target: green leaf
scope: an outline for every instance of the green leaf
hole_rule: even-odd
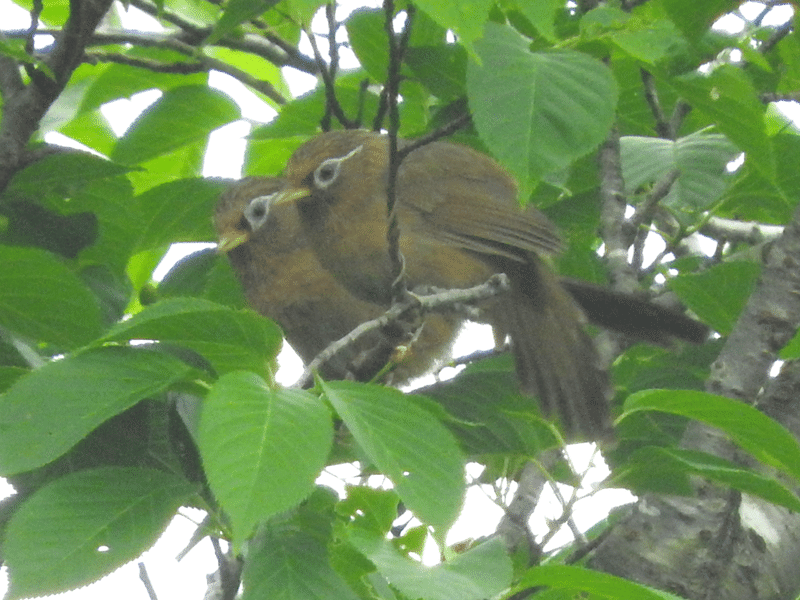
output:
[[[660,20],[650,23],[644,23],[638,20],[631,20],[623,30],[614,33],[611,37],[618,47],[632,57],[647,64],[655,66],[668,58],[674,53],[682,52],[686,43],[672,23],[665,20]]]
[[[530,414],[536,408],[536,401],[520,393],[511,356],[504,356],[475,363],[446,386],[435,386],[432,390],[418,389],[419,393],[426,394],[441,404],[456,420],[448,425],[458,437],[463,447],[472,455],[501,453],[524,456],[536,456],[545,449],[558,445],[559,441],[548,423]]]
[[[211,131],[239,118],[240,114],[238,107],[227,95],[202,85],[193,85],[175,88],[164,93],[162,97],[139,116],[126,133],[119,141],[112,155],[115,160],[125,164],[136,164],[162,155],[199,141],[206,140]]]
[[[439,45],[441,46],[418,47],[411,47],[406,50],[405,60],[411,69],[425,87],[444,102],[452,101],[464,96],[466,92],[467,55],[463,47],[458,45]]]
[[[703,422],[723,430],[737,444],[752,454],[760,462],[774,467],[800,481],[800,446],[792,434],[775,421],[753,407],[732,399],[698,391],[676,390],[647,390],[630,395],[626,400],[621,420],[636,412],[655,410],[683,416]]]
[[[341,381],[320,383],[323,392],[367,456],[381,472],[391,479],[397,492],[408,507],[419,519],[435,528],[438,535],[443,535],[459,514],[465,491],[464,461],[453,437],[431,413],[402,392],[380,386]]]
[[[158,185],[188,178],[198,178],[202,173],[202,168],[207,147],[206,139],[202,138],[193,143],[145,161],[138,166],[142,169],[133,171],[127,176],[133,185],[135,193],[142,193],[149,190]]]
[[[359,528],[382,536],[387,534],[398,515],[399,496],[392,490],[377,489],[365,486],[347,486],[347,498],[338,503],[336,507],[337,514],[344,516]]]
[[[234,543],[238,546],[252,534],[254,527],[271,516],[295,506],[311,492],[331,449],[333,429],[330,411],[319,399],[306,391],[270,388],[259,376],[245,372],[235,372],[222,376],[210,391],[203,408],[198,437],[198,443],[209,482],[232,524]]]
[[[150,189],[135,198],[136,202],[141,213],[140,236],[136,246],[136,251],[148,250],[176,242],[204,241],[209,242],[216,240],[216,234],[213,229],[211,218],[220,195],[228,182],[198,178],[188,178],[161,184]]]
[[[259,600],[268,598],[272,600],[356,600],[356,595],[332,568],[325,544],[316,531],[310,531],[305,527],[281,527],[270,524],[264,533],[257,541],[258,545],[246,562],[243,575],[244,589],[242,600]]]
[[[793,360],[800,357],[800,333],[799,331],[779,353],[779,358],[783,360]]]
[[[546,174],[564,168],[572,161],[596,148],[606,136],[612,124],[617,97],[616,85],[609,69],[599,61],[585,54],[573,51],[529,52],[528,41],[509,27],[488,23],[485,37],[476,44],[482,63],[478,65],[470,62],[467,71],[467,92],[477,131],[492,153],[516,175],[521,187],[522,197],[527,197],[536,182]]]
[[[71,196],[93,181],[111,178],[128,173],[131,168],[85,152],[71,152],[66,150],[46,156],[17,172],[9,185],[8,190],[36,197],[46,192]]]
[[[347,20],[346,26],[351,47],[361,65],[374,80],[381,81],[386,80],[388,69],[388,39],[384,26],[385,17],[383,9],[374,9],[360,8],[353,12]]]
[[[513,591],[517,591],[544,586],[553,589],[565,590],[575,593],[583,592],[598,597],[616,600],[682,600],[677,596],[608,574],[590,570],[584,567],[560,565],[545,565],[534,567],[526,572]]]
[[[0,398],[0,473],[5,476],[39,467],[60,456],[106,420],[134,405],[140,400],[167,389],[170,385],[187,377],[190,371],[188,366],[167,354],[128,347],[103,347],[53,361],[21,378]]]
[[[390,584],[402,592],[407,598],[424,598],[428,600],[477,600],[496,597],[510,585],[512,576],[512,566],[502,542],[498,538],[480,544],[448,561],[433,567],[427,567],[399,552],[393,544],[383,536],[353,528],[348,540],[373,563]]]
[[[9,599],[54,594],[88,584],[135,558],[155,542],[179,507],[194,491],[186,481],[171,474],[153,470],[134,468],[102,468],[67,475],[43,487],[26,500],[10,520],[4,534],[3,555],[9,570]]]
[[[101,72],[89,83],[78,113],[91,111],[106,103],[122,98],[127,98],[139,92],[154,89],[166,90],[189,85],[205,85],[208,79],[207,72],[193,73],[163,73],[126,64],[105,64]],[[195,62],[192,58],[173,50],[154,47],[134,46],[128,49],[120,48],[120,54],[126,58],[149,61],[153,63],[177,65]],[[200,6],[196,4],[192,11],[194,17]]]
[[[218,374],[244,369],[265,373],[270,362],[275,359],[282,343],[281,333],[277,325],[250,310],[236,310],[200,298],[177,298],[164,300],[147,307],[129,319],[117,324],[102,338],[101,342],[126,341],[134,339],[157,340],[163,343],[176,344],[193,350],[209,361]]]
[[[214,29],[205,41],[206,44],[213,44],[236,28],[241,23],[265,12],[278,3],[278,0],[231,0],[225,4],[224,11],[214,27]]]
[[[613,479],[607,483],[612,487],[623,486],[637,493],[644,491],[669,494],[693,494],[693,489],[689,484],[688,475],[697,475],[751,495],[785,507],[796,512],[800,511],[800,498],[778,481],[709,454],[676,448],[644,447],[631,454],[620,468],[615,468]]]
[[[492,2],[491,0],[452,0],[445,2],[434,0],[420,0],[413,3],[419,8],[425,12],[431,19],[446,29],[454,31],[458,37],[458,41],[465,47],[470,54],[474,55],[473,44],[482,36]]]
[[[550,42],[555,42],[558,38],[555,27],[556,15],[565,9],[564,3],[560,0],[538,0],[535,2],[530,2],[522,0],[515,3],[519,10],[530,22],[535,27],[538,32]]]
[[[752,83],[740,69],[731,65],[724,65],[716,68],[709,74],[692,73],[671,80],[672,86],[696,109],[707,115],[728,138],[747,154],[747,161],[752,161],[754,165],[768,180],[774,181],[776,173],[776,163],[771,144],[766,133],[765,109]]]
[[[707,209],[716,203],[732,180],[732,176],[726,172],[726,167],[740,152],[723,135],[698,132],[675,141],[649,137],[621,137],[620,142],[621,159],[626,187],[630,192],[656,182],[673,170],[677,170],[681,173],[663,203],[687,211],[694,212]]]
[[[131,184],[125,176],[130,168],[84,152],[61,152],[43,158],[17,174],[10,185],[11,194],[35,199],[36,203],[60,214],[78,217],[91,213],[91,217],[96,220],[96,232],[92,238],[93,244],[82,251],[80,257],[82,263],[108,264],[117,274],[121,275],[135,241],[136,229],[130,225],[139,221],[139,214],[131,199],[132,193]],[[41,233],[48,240],[58,239],[58,232],[48,228],[45,220],[41,219]],[[87,228],[83,227],[77,232],[71,232],[71,237],[76,238],[78,233],[85,233]]]
[[[679,297],[700,319],[722,335],[728,335],[732,330],[754,289],[761,271],[760,265],[747,262],[737,261],[728,263],[721,263],[700,273],[684,273],[668,280],[668,285]]]
[[[0,326],[22,336],[28,336],[36,340],[55,343],[70,348],[78,347],[95,338],[101,331],[99,306],[96,299],[80,279],[50,253],[37,249],[0,246],[0,262],[4,266],[0,271]]]
[[[311,20],[318,9],[325,4],[325,0],[287,0],[287,13],[297,22],[306,27],[310,26]]]
[[[693,42],[701,38],[713,22],[725,14],[736,10],[741,2],[737,0],[707,0],[701,3],[690,0],[664,0],[663,4],[669,16],[675,24],[683,33],[686,38]]]

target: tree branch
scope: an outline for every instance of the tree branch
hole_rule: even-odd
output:
[[[0,192],[4,191],[23,159],[28,142],[39,126],[40,120],[65,87],[75,68],[79,65],[87,43],[111,4],[112,0],[71,0],[69,18],[63,30],[55,33],[55,44],[42,61],[55,77],[55,81],[47,76],[42,69],[34,69],[30,84],[20,89],[18,79],[10,71],[16,63],[1,59],[0,68],[3,85],[13,92],[9,98],[4,97],[3,113],[0,119]]]
[[[363,323],[343,338],[332,343],[307,366],[297,386],[305,387],[311,383],[313,374],[340,352],[352,345],[369,333],[403,321],[413,311],[420,311],[423,316],[429,312],[445,312],[457,310],[459,306],[466,304],[474,304],[508,291],[509,287],[507,277],[503,274],[495,274],[484,283],[470,288],[448,290],[432,294],[420,295],[409,294],[403,302],[395,303],[380,317]]]
[[[270,82],[258,79],[248,73],[219,60],[201,55],[195,55],[197,62],[172,63],[163,63],[146,59],[137,58],[115,53],[107,53],[93,52],[86,56],[91,59],[103,62],[112,62],[142,68],[155,72],[187,74],[214,70],[226,73],[244,84],[265,95],[279,105],[286,104],[286,100],[274,87]]]

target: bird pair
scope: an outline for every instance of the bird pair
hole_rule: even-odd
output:
[[[408,287],[463,288],[482,283],[495,273],[506,273],[511,289],[480,307],[497,332],[510,335],[521,391],[538,397],[544,415],[557,415],[567,435],[596,439],[608,433],[610,386],[591,339],[583,329],[588,317],[597,324],[660,343],[673,336],[700,343],[707,335],[707,327],[680,314],[585,282],[557,279],[543,259],[561,248],[555,228],[536,208],[519,209],[514,179],[492,159],[465,146],[436,141],[413,150],[400,163],[396,183],[396,213]],[[387,192],[389,148],[387,135],[358,130],[322,133],[299,148],[288,162],[283,179],[249,179],[232,188],[221,199],[215,218],[222,250],[227,252],[253,307],[283,325],[288,340],[305,360],[390,304],[394,275],[387,242]],[[457,323],[446,319],[433,326],[424,353],[442,353],[451,341]],[[409,370],[425,368],[428,357]]]

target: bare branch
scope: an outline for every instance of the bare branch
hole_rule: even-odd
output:
[[[715,239],[723,239],[733,242],[742,242],[753,245],[768,241],[774,241],[782,235],[784,230],[783,226],[752,222],[739,221],[717,217],[712,217],[700,228],[700,233]]]
[[[674,139],[675,133],[671,130],[670,123],[662,109],[655,85],[655,81],[651,73],[641,68],[641,78],[643,83],[646,100],[656,121],[655,128],[659,136],[668,139]]]
[[[432,294],[422,295],[408,294],[404,302],[395,304],[380,317],[361,324],[346,336],[332,343],[311,362],[306,369],[297,386],[304,387],[311,383],[313,373],[346,348],[354,344],[361,338],[371,332],[402,321],[412,311],[420,311],[423,315],[429,312],[447,312],[465,304],[474,304],[508,291],[509,287],[507,277],[503,274],[496,274],[480,285],[465,289],[455,289]]]
[[[152,600],[158,600],[157,595],[147,572],[144,562],[139,562],[138,564],[139,576],[145,587],[148,594],[148,597]]]
[[[396,191],[398,170],[403,157],[398,155],[398,144],[399,118],[398,101],[401,65],[410,36],[414,12],[413,5],[409,4],[406,10],[406,21],[399,39],[394,32],[394,0],[384,0],[384,29],[387,35],[389,48],[389,63],[385,88],[389,118],[388,136],[389,140],[389,157],[387,187],[387,213],[389,221],[387,232],[388,249],[393,278],[392,297],[395,302],[403,300],[407,292],[404,260],[399,247],[400,231],[396,207]]]
[[[274,87],[270,82],[258,79],[248,73],[217,59],[196,54],[197,62],[173,63],[163,63],[146,59],[131,57],[122,54],[93,52],[88,54],[88,58],[104,62],[112,62],[142,68],[155,72],[186,74],[215,70],[226,73],[244,84],[265,95],[278,104],[285,104],[286,100]]]
[[[306,34],[310,41],[316,62],[318,71],[323,80],[326,97],[326,112],[321,121],[323,124],[329,121],[329,115],[333,114],[345,128],[355,128],[358,124],[347,117],[335,94],[335,82],[330,70],[319,50],[314,33],[306,29]]]
[[[436,141],[442,138],[447,137],[469,124],[472,116],[468,113],[464,113],[447,124],[420,138],[398,150],[397,156],[399,161],[404,160],[406,156],[418,148]]]
[[[63,30],[55,33],[55,43],[42,62],[54,74],[55,80],[49,78],[42,69],[32,69],[30,84],[22,89],[18,78],[20,73],[12,74],[16,63],[3,59],[0,63],[0,80],[5,89],[12,92],[9,98],[4,97],[3,113],[0,119],[0,191],[4,190],[23,159],[28,141],[39,126],[40,120],[67,84],[74,70],[80,63],[87,43],[111,4],[112,0],[71,0],[69,18]]]
[[[630,292],[637,288],[637,278],[628,262],[628,248],[631,242],[631,234],[626,222],[625,213],[627,206],[621,167],[618,129],[614,127],[601,147],[599,156],[601,176],[601,198],[602,202],[601,217],[602,237],[606,245],[605,257],[609,265],[613,287],[620,291]]]

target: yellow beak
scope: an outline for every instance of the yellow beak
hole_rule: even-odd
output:
[[[217,253],[223,254],[228,252],[248,241],[250,237],[250,233],[236,230],[230,230],[225,232],[224,232],[219,236],[217,246]]]
[[[282,204],[296,201],[311,195],[311,190],[305,187],[292,187],[290,186],[275,194],[272,200],[272,204]]]

